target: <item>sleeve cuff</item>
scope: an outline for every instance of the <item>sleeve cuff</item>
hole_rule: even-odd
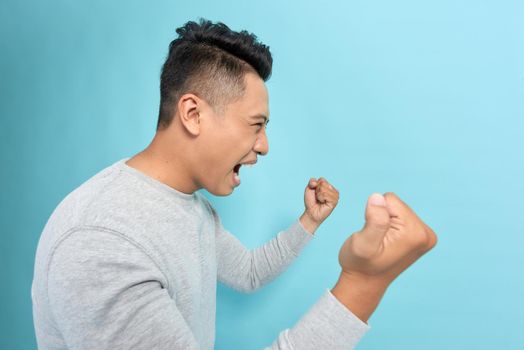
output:
[[[308,232],[301,224],[298,218],[288,229],[280,233],[281,238],[289,249],[294,252],[297,257],[306,244],[315,237],[315,236]]]
[[[341,303],[336,298],[328,288],[322,296],[289,332],[289,340],[293,346],[293,349],[320,349],[343,350],[353,349],[363,336],[371,327],[357,317]]]

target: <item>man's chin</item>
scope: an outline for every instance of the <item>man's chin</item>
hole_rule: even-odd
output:
[[[226,193],[222,192],[209,192],[212,194],[216,196],[220,196],[222,197],[231,195],[233,192],[233,188],[231,191]]]
[[[234,190],[234,187],[230,186],[225,186],[221,188],[206,188],[207,191],[212,194],[216,196],[227,196],[232,194]]]

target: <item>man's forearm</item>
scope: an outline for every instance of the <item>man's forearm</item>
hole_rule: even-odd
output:
[[[331,293],[356,316],[364,322],[366,323],[378,305],[389,284],[388,282],[379,279],[367,278],[369,277],[351,275],[343,271],[342,271],[336,285],[331,289]]]

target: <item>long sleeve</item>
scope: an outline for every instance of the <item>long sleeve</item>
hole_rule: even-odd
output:
[[[68,349],[198,349],[199,345],[173,299],[171,299],[165,287],[168,282],[159,268],[145,251],[132,242],[114,233],[94,230],[73,232],[58,245],[49,263],[48,278],[48,295],[53,317],[60,330]]]
[[[270,347],[265,348],[265,350],[318,350],[322,349],[337,350],[349,350],[353,349],[363,336],[371,327],[351,313],[327,288],[324,293],[320,298],[310,309],[292,328],[283,330]]]
[[[287,230],[279,232],[276,236],[261,246],[254,249],[249,250],[234,236],[221,225],[219,216],[214,211],[216,226],[216,238],[217,276],[219,281],[239,291],[246,292],[252,292],[273,280],[284,271],[298,255],[303,248],[314,236],[303,228],[299,220],[295,221]]]
[[[277,236],[263,245],[252,250],[247,250],[238,239],[222,227],[217,213],[213,211],[217,225],[216,232],[216,241],[218,280],[240,291],[250,292],[271,281],[286,269],[303,248],[314,236],[305,230],[298,219],[287,230],[279,232]],[[327,289],[324,293],[310,309],[292,328],[283,330],[273,344],[264,350],[349,350],[354,348],[370,327],[351,312]]]

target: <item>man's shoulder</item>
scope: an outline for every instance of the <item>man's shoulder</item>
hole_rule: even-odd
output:
[[[92,202],[101,198],[101,195],[111,189],[111,184],[115,185],[114,181],[118,176],[118,170],[115,163],[104,168],[86,180],[66,195],[57,206],[53,214],[58,212],[72,210],[76,213],[83,213],[85,208]]]
[[[44,232],[50,230],[56,233],[64,228],[66,229],[77,225],[83,221],[87,208],[100,197],[100,195],[115,178],[118,175],[114,163],[95,174],[71,191],[60,201],[51,214],[44,229]]]

